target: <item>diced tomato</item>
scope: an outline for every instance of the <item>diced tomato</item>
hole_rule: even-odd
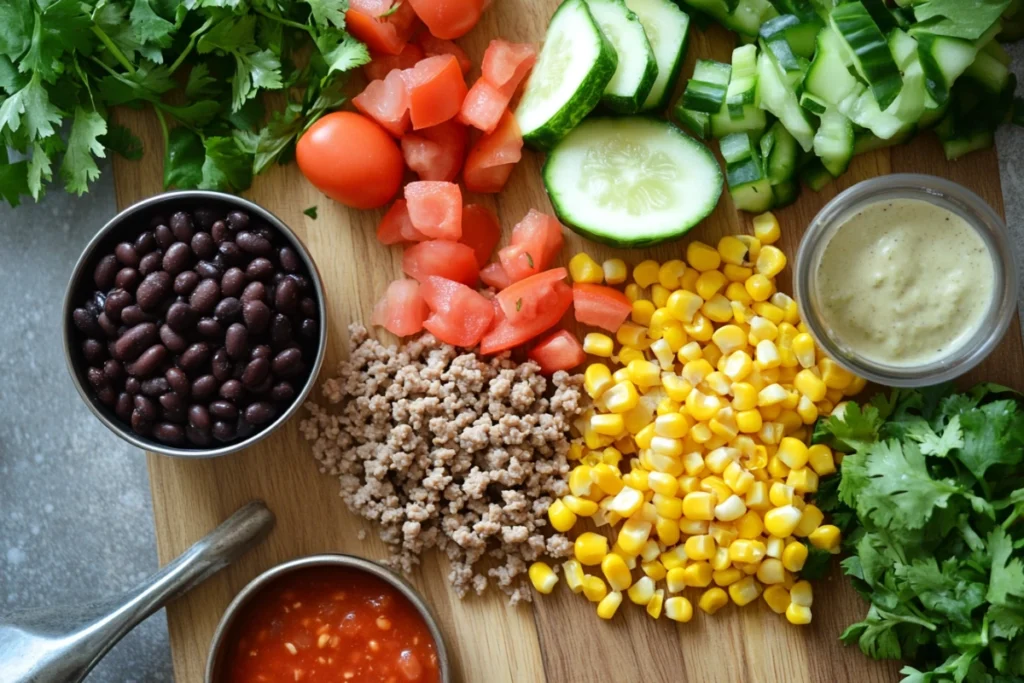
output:
[[[393,0],[351,0],[349,7],[356,10],[373,17],[379,17],[387,13],[391,8],[393,4]]]
[[[406,199],[398,199],[382,218],[377,231],[377,238],[382,244],[389,245],[405,242],[415,242],[426,241],[430,238],[413,227],[408,211]]]
[[[384,295],[375,306],[372,317],[372,324],[383,327],[397,336],[409,336],[419,333],[428,314],[428,308],[420,293],[420,283],[411,279],[400,279],[390,283]]]
[[[531,209],[525,217],[514,227],[510,245],[498,251],[499,259],[512,281],[517,281],[545,270],[555,259],[563,245],[562,225],[557,219],[549,215]]]
[[[528,357],[539,365],[543,373],[550,375],[560,370],[569,370],[578,366],[585,361],[586,355],[578,339],[570,332],[566,330],[558,330],[546,337],[528,352]]]
[[[427,31],[421,31],[416,37],[416,41],[422,49],[426,57],[449,54],[455,56],[458,61],[463,74],[467,75],[472,68],[472,62],[462,48],[458,45],[450,40],[441,39],[432,35]]]
[[[483,168],[464,166],[463,173],[463,180],[467,190],[477,193],[498,193],[504,188],[516,165],[514,162],[497,166]]]
[[[536,62],[537,56],[537,49],[535,45],[527,43],[513,43],[502,40],[492,40],[485,52],[481,68],[483,78],[511,98],[520,84],[528,74]]]
[[[489,134],[496,128],[507,110],[511,98],[506,96],[494,86],[484,79],[480,77],[469,90],[459,112],[459,120]]]
[[[432,35],[445,39],[454,39],[466,34],[478,21],[483,11],[484,5],[483,0],[408,0],[419,17],[427,26]]]
[[[404,69],[411,68],[425,56],[423,50],[418,44],[410,42],[406,44],[399,55],[381,54],[373,54],[370,62],[363,66],[363,72],[368,80],[383,80],[393,69]]]
[[[451,55],[440,55],[425,58],[412,68],[401,71],[409,93],[409,107],[413,128],[417,130],[439,124],[452,118],[457,115],[467,92],[467,87],[457,59]]]
[[[407,1],[399,1],[394,12],[386,16],[377,17],[356,8],[350,8],[346,13],[346,30],[364,43],[373,51],[398,56],[415,31],[417,20],[417,15]]]
[[[402,71],[395,69],[388,73],[384,80],[377,80],[370,82],[363,91],[353,99],[353,103],[359,111],[373,119],[395,137],[401,137],[408,128],[410,119],[409,104],[409,95],[402,77]]]
[[[477,345],[484,334],[490,327],[494,316],[493,303],[477,292],[463,284],[439,277],[428,277],[421,287],[421,293],[431,313],[424,323],[424,327],[441,341],[456,346],[471,348]]]
[[[481,281],[488,286],[500,291],[511,285],[512,281],[499,262],[489,263],[480,270],[479,275]]]
[[[468,128],[453,119],[434,126],[404,135],[401,144],[406,165],[419,175],[420,180],[454,181],[463,165],[468,145]]]
[[[632,312],[632,305],[629,299],[620,291],[610,287],[588,283],[574,283],[573,288],[575,314],[576,320],[581,323],[598,327],[615,333]]]
[[[545,305],[538,310],[536,315],[532,317],[521,316],[517,319],[506,319],[496,324],[484,335],[480,345],[480,354],[494,354],[520,345],[546,331],[559,322],[572,303],[572,288],[563,282],[547,283],[544,289]]]
[[[444,240],[431,240],[419,243],[407,249],[403,255],[402,267],[406,274],[422,283],[430,276],[436,276],[460,282],[469,286],[476,286],[478,279],[478,273],[475,256],[471,248],[460,243]]]
[[[510,111],[506,110],[493,132],[485,134],[472,146],[464,166],[463,175],[467,189],[474,192],[497,192],[501,190],[511,173],[512,169],[522,156],[523,139],[518,124]]]
[[[499,221],[493,211],[484,206],[475,204],[468,204],[463,207],[462,220],[462,235],[459,241],[474,249],[479,267],[483,268],[488,261],[501,236]]]
[[[564,281],[568,274],[565,268],[555,268],[531,276],[510,285],[497,294],[497,299],[500,304],[505,315],[509,320],[516,321],[523,318],[534,317],[549,304],[544,298],[550,291],[555,283]]]
[[[404,191],[410,217],[413,227],[431,238],[459,241],[462,234],[462,199],[460,187],[455,183],[440,181],[417,181],[407,184]]]

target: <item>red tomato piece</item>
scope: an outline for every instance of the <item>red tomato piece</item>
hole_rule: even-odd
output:
[[[409,107],[413,128],[417,130],[439,124],[452,118],[457,115],[468,90],[460,67],[456,58],[451,55],[439,55],[421,60],[415,67],[401,71],[409,93]]]
[[[467,190],[477,193],[499,193],[507,183],[516,165],[512,163],[485,168],[464,166],[463,173],[463,180]]]
[[[481,65],[482,77],[511,98],[520,84],[528,74],[536,62],[538,52],[535,45],[527,43],[513,43],[502,40],[492,40],[485,52]]]
[[[480,270],[479,275],[481,281],[488,286],[500,291],[511,285],[512,281],[499,262],[489,263]]]
[[[462,199],[460,187],[455,183],[440,181],[417,181],[406,184],[405,193],[410,217],[413,227],[429,237],[454,241],[460,240],[462,233]]]
[[[477,80],[467,93],[459,113],[459,120],[486,133],[494,132],[508,108],[510,97],[506,96],[486,80],[482,78]]]
[[[416,40],[426,56],[448,55],[453,55],[458,61],[461,69],[464,75],[468,74],[472,67],[472,62],[462,48],[458,45],[450,40],[441,39],[432,35],[427,31],[422,31],[417,35]]]
[[[473,145],[465,162],[463,174],[467,189],[476,192],[496,192],[501,190],[511,173],[512,169],[522,156],[523,139],[518,124],[510,111],[506,110],[493,132],[485,134]]]
[[[484,335],[480,345],[480,354],[494,354],[520,345],[546,331],[559,322],[572,303],[572,288],[563,282],[557,281],[543,286],[544,306],[537,309],[536,315],[530,317],[520,316],[516,319],[506,319],[498,322]]]
[[[353,99],[353,103],[359,111],[375,120],[390,133],[396,137],[401,137],[408,127],[410,119],[409,104],[409,95],[402,77],[402,71],[395,69],[388,73],[384,80],[377,80],[370,82],[363,91]]]
[[[578,339],[570,332],[566,330],[558,330],[546,337],[530,350],[527,355],[541,367],[542,372],[549,375],[561,370],[569,370],[578,366],[585,361],[586,355]]]
[[[462,220],[462,235],[459,241],[474,249],[479,267],[484,268],[500,238],[500,227],[497,217],[493,211],[484,206],[475,204],[468,204],[463,207]]]
[[[423,323],[428,314],[427,306],[420,294],[420,283],[411,279],[400,279],[390,283],[384,295],[375,306],[371,320],[373,325],[381,326],[398,336],[409,336],[419,333],[423,328]]]
[[[377,231],[377,238],[382,244],[389,245],[405,242],[416,242],[425,241],[431,239],[414,228],[409,217],[406,199],[398,199],[382,218]]]
[[[499,259],[510,278],[514,282],[538,273],[544,270],[555,260],[564,243],[561,223],[552,216],[531,209],[525,217],[514,227],[510,245],[498,251]]]
[[[554,268],[513,283],[498,293],[496,297],[505,315],[509,320],[513,321],[536,316],[549,304],[545,299],[555,283],[564,281],[568,274],[565,268]]]
[[[450,120],[432,127],[404,135],[401,142],[402,150],[406,165],[417,174],[421,180],[454,181],[462,167],[468,145],[468,129],[458,121]]]
[[[415,12],[428,28],[432,35],[444,39],[453,39],[465,35],[478,21],[483,11],[484,5],[483,0],[408,0]]]
[[[421,293],[432,314],[424,321],[424,327],[441,341],[456,346],[471,348],[477,345],[484,334],[490,327],[494,316],[494,308],[491,302],[479,293],[463,284],[440,277],[430,276],[421,286]]]
[[[610,287],[588,283],[574,283],[573,288],[575,314],[576,320],[581,323],[598,327],[615,333],[624,321],[628,318],[632,311],[632,305],[629,299],[620,291]]]
[[[401,1],[394,12],[386,16],[377,17],[355,8],[350,8],[346,13],[346,30],[364,43],[373,51],[398,56],[415,31],[417,19],[416,14],[408,2]]]
[[[430,276],[436,276],[460,282],[469,286],[476,286],[478,279],[478,273],[475,256],[471,248],[460,243],[444,240],[431,240],[419,243],[407,249],[403,255],[402,266],[406,274],[422,283]]]
[[[393,4],[392,0],[353,0],[349,3],[349,7],[356,10],[374,17],[379,17],[387,13],[391,8]]]
[[[425,56],[423,50],[417,43],[407,43],[399,55],[381,54],[373,54],[370,62],[362,67],[364,75],[370,80],[383,80],[393,69],[404,69],[411,68]]]

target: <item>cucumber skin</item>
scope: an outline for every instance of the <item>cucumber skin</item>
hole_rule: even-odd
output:
[[[681,47],[678,53],[676,61],[670,70],[668,79],[666,83],[666,87],[660,99],[648,106],[643,106],[642,102],[640,111],[647,112],[656,112],[660,113],[665,111],[673,93],[686,57],[689,45],[690,29],[691,21],[687,26],[687,30]]]
[[[590,231],[584,227],[578,226],[571,221],[567,212],[563,210],[558,194],[552,191],[548,176],[548,170],[552,155],[548,154],[541,169],[541,175],[544,181],[545,190],[559,219],[574,232],[589,240],[617,248],[641,248],[653,246],[680,239],[687,233],[702,222],[707,216],[688,227],[682,229],[677,233],[663,237],[656,237],[638,240],[618,239]],[[724,184],[724,177],[718,162],[708,147],[685,133],[674,124],[648,115],[641,115],[634,118],[650,119],[669,126],[675,133],[700,146],[711,161],[711,166],[716,170],[718,181],[718,195],[709,202],[713,211],[720,199]]]
[[[647,42],[647,67],[636,91],[632,97],[627,97],[603,93],[599,104],[618,114],[633,114],[639,111],[641,106],[648,96],[657,78],[658,72],[657,62],[649,42]],[[641,30],[643,30],[642,24],[636,14],[630,11],[623,0],[618,0],[630,17],[640,25]]]
[[[576,92],[584,97],[574,97],[542,126],[523,136],[524,142],[534,149],[542,151],[549,149],[574,128],[600,103],[604,90],[614,75],[618,64],[617,52],[601,31],[585,3],[579,1],[600,41],[600,49],[594,66]],[[561,5],[555,14],[570,3],[566,2]]]

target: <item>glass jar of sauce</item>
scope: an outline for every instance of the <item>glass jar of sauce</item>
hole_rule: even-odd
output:
[[[862,182],[836,197],[813,220],[799,246],[795,276],[795,292],[804,322],[820,347],[847,369],[874,382],[890,386],[920,386],[945,382],[966,372],[987,356],[1001,340],[1016,310],[1017,276],[1005,223],[980,197],[956,183],[932,176],[896,173]]]

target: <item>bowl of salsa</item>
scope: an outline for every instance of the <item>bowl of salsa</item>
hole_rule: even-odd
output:
[[[229,605],[215,633],[206,667],[205,683],[281,683],[286,682],[320,683],[354,681],[362,683],[451,683],[451,670],[443,638],[434,615],[424,600],[405,580],[375,562],[349,555],[333,554],[299,558],[271,568],[249,583]]]

